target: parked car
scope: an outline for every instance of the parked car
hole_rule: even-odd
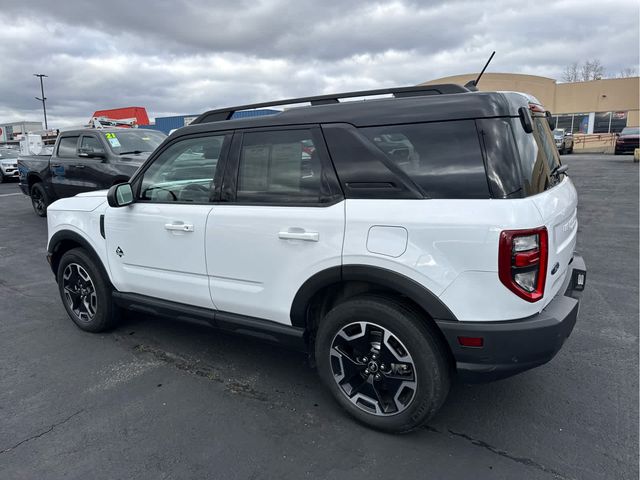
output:
[[[615,155],[628,153],[633,154],[635,149],[640,147],[640,127],[625,127],[616,139],[615,150]]]
[[[573,329],[586,276],[585,262],[575,251],[577,230],[577,193],[557,153],[544,109],[531,97],[511,92],[471,92],[457,85],[433,85],[303,98],[314,106],[290,109],[275,115],[229,120],[236,110],[295,103],[290,100],[210,111],[174,133],[157,149],[127,183],[59,200],[48,207],[48,257],[66,311],[79,328],[96,333],[114,326],[122,308],[174,317],[208,320],[214,327],[305,349],[335,400],[357,419],[374,428],[392,432],[407,431],[428,421],[445,401],[454,374],[467,381],[486,381],[507,377],[546,363],[557,353]],[[363,102],[338,102],[342,99],[382,93],[396,96]]]
[[[553,132],[555,143],[558,150],[560,154],[572,153],[573,151],[574,143],[573,136],[571,132],[564,129],[556,128]]]
[[[16,178],[17,180],[19,174],[17,166],[17,161],[19,153],[16,149],[10,148],[0,148],[0,184],[10,178]]]
[[[111,128],[113,129],[82,129],[62,132],[57,138],[52,155],[21,156],[18,160],[20,179],[19,185],[23,193],[31,197],[34,210],[37,215],[45,217],[49,204],[57,199],[73,196],[79,193],[100,189],[104,189],[127,180],[166,137],[163,133],[151,130],[137,129]]]

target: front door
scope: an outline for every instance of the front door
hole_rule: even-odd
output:
[[[83,191],[89,191],[109,188],[113,182],[113,175],[109,170],[109,165],[106,159],[106,153],[105,148],[98,137],[94,134],[83,134],[80,138],[78,152],[79,160],[76,165],[76,170],[74,173],[78,182],[79,188]]]
[[[119,291],[139,294],[200,307],[215,308],[210,295],[205,258],[205,229],[208,217],[219,192],[217,183],[222,171],[223,159],[232,135],[223,133],[194,136],[180,138],[164,147],[134,180],[133,188],[136,199],[132,205],[119,208],[108,208],[105,214],[105,229],[109,263],[114,285]]]
[[[290,324],[290,310],[293,299],[301,285],[314,274],[327,268],[340,266],[344,233],[345,206],[319,127],[304,127],[236,133],[222,191],[222,201],[211,210],[207,224],[206,245],[206,259],[212,299],[220,311]]]

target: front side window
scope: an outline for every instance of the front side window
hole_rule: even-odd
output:
[[[103,151],[103,148],[98,139],[92,136],[86,136],[86,135],[82,137],[80,149],[84,151],[88,150],[95,151]]]
[[[311,130],[297,130],[244,133],[243,138],[238,173],[236,199],[240,202],[279,203],[316,203],[321,202],[322,165]]]
[[[214,182],[219,161],[227,136],[223,135],[215,135],[181,140],[170,146],[159,155],[144,173],[140,184],[139,199],[143,201],[166,202],[205,203],[212,201],[212,196],[215,190]]]
[[[473,120],[385,126],[364,128],[360,129],[377,147],[385,153],[390,164],[401,170],[412,179],[425,195],[431,198],[490,198],[484,163],[476,127]]]
[[[68,137],[61,137],[58,148],[57,156],[62,158],[69,157],[76,157],[76,151],[78,136],[70,136]]]

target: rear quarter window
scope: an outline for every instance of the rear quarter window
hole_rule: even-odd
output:
[[[420,189],[429,198],[465,199],[490,198],[484,163],[476,126],[473,120],[456,121],[367,127],[359,130],[384,153],[391,167],[402,170]]]

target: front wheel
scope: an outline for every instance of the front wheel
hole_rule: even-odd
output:
[[[321,322],[316,335],[315,353],[319,374],[338,402],[356,419],[374,428],[389,432],[406,432],[423,424],[433,416],[445,400],[449,389],[451,371],[443,345],[419,313],[404,304],[388,298],[366,295],[348,300],[332,309]]]
[[[91,332],[99,332],[107,330],[115,324],[115,311],[111,297],[112,289],[109,281],[105,277],[97,263],[82,248],[75,248],[65,253],[58,264],[57,279],[60,295],[65,308],[69,316],[80,329]]]

